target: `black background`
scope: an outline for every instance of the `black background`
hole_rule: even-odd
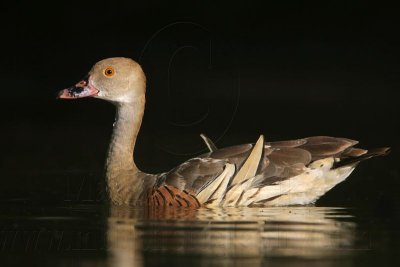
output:
[[[397,92],[400,85],[399,9],[371,7],[364,2],[332,1],[323,7],[305,5],[299,2],[282,2],[281,6],[250,2],[210,1],[59,1],[51,3],[32,1],[14,1],[1,7],[2,56],[0,116],[1,120],[0,197],[3,201],[98,201],[97,193],[114,117],[114,106],[98,99],[83,99],[75,101],[60,101],[55,99],[55,92],[76,82],[100,59],[116,56],[130,57],[140,62],[148,78],[146,112],[135,155],[138,166],[145,172],[159,172],[167,170],[187,159],[205,151],[199,133],[207,133],[219,147],[255,141],[262,132],[269,141],[316,135],[341,136],[359,140],[361,147],[391,146],[393,151],[388,157],[375,159],[361,165],[349,179],[322,198],[318,204],[332,206],[366,206],[385,216],[397,216],[391,209],[398,203],[399,173],[399,109]]]

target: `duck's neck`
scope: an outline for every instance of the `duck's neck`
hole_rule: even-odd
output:
[[[125,173],[136,174],[140,172],[134,161],[133,153],[135,148],[136,139],[141,125],[144,111],[145,96],[135,99],[135,101],[127,103],[118,103],[117,108],[116,121],[115,121],[109,149],[106,166],[107,176],[109,183],[114,179],[120,180],[121,173]],[[108,186],[112,190],[113,186]]]

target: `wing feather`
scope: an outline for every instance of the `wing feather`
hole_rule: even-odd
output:
[[[262,134],[255,145],[246,161],[235,176],[232,181],[232,185],[233,184],[239,183],[247,179],[255,176],[261,160],[264,148],[264,138]]]
[[[342,152],[358,143],[358,141],[348,139],[344,138],[340,138],[325,136],[316,136],[312,137],[305,138],[308,142],[305,144],[300,146],[300,148],[304,149],[310,152],[312,156],[312,161],[316,160],[329,157],[340,155]]]
[[[315,190],[313,182],[318,183],[325,181],[315,178],[330,173],[338,168],[355,165],[362,160],[388,153],[389,149],[385,148],[370,151],[352,147],[359,142],[350,139],[325,136],[317,136],[300,139],[265,143],[262,134],[255,144],[247,144],[218,149],[206,136],[202,136],[211,152],[185,162],[176,168],[159,176],[155,184],[151,201],[155,205],[165,204],[175,206],[197,207],[201,205],[214,206],[235,206],[240,205],[244,206],[258,204],[269,205],[276,205],[280,203],[292,203],[294,198],[305,200],[301,198],[312,194],[306,190]],[[348,176],[341,175],[342,180]],[[345,172],[348,175],[352,169]]]
[[[210,197],[212,200],[212,204],[216,206],[220,204],[221,201],[225,194],[226,189],[230,180],[231,179],[235,172],[235,168],[233,164],[227,163],[225,167],[224,171],[196,196],[198,200],[200,203],[204,203],[208,201],[210,201]]]
[[[185,162],[176,168],[165,174],[164,183],[168,185],[171,185],[181,190],[186,190],[196,195],[200,192],[206,187],[223,172],[226,164],[227,164],[227,160],[223,159],[195,158]]]

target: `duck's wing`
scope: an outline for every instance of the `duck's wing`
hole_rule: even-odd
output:
[[[197,207],[206,203],[212,199],[213,201],[218,200],[222,202],[229,186],[234,183],[240,182],[251,177],[255,176],[263,154],[264,144],[262,135],[256,145],[246,145],[242,147],[232,147],[232,158],[200,157],[188,160],[174,169],[160,176],[155,186],[149,199],[150,205],[171,206],[182,206]],[[235,160],[235,156],[248,152],[246,162],[240,164],[240,169],[236,169]]]
[[[211,192],[217,190],[214,183],[229,180],[229,176],[233,175],[234,171],[234,165],[229,163],[227,159],[198,158],[194,158],[187,161],[170,171],[160,176],[152,192],[149,204],[154,206],[199,207],[205,202],[206,196],[204,196],[204,192]]]
[[[203,138],[209,144],[210,152],[199,157],[187,161],[171,171],[160,176],[152,194],[151,205],[163,205],[198,207],[203,205],[212,206],[230,206],[260,204],[306,204],[304,199],[299,200],[295,199],[302,191],[315,190],[315,194],[307,195],[307,201],[311,203],[340,181],[344,180],[358,162],[371,157],[387,153],[387,149],[369,151],[352,147],[359,142],[350,139],[322,136],[310,137],[302,139],[265,143],[262,135],[255,144],[247,144],[218,149],[207,137]],[[312,189],[318,178],[322,178],[332,176],[329,185],[324,184],[319,187]],[[286,199],[285,201],[278,202],[278,199]],[[293,197],[288,202],[288,196]]]

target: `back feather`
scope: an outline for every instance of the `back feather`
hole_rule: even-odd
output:
[[[218,149],[208,137],[201,135],[210,152],[188,161],[160,177],[157,182],[157,187],[175,188],[182,191],[186,195],[195,197],[201,205],[212,206],[228,206],[269,205],[304,204],[313,202],[338,183],[345,179],[359,162],[374,157],[388,154],[390,148],[377,148],[369,151],[352,147],[359,142],[349,139],[324,136],[317,136],[294,140],[265,143],[262,134],[254,145],[247,144]],[[170,198],[175,194],[168,194],[168,203],[175,203]],[[155,191],[160,195],[166,189]],[[179,194],[175,193],[176,197],[184,198]],[[159,202],[162,197],[155,199]],[[192,200],[188,196],[186,200]]]

